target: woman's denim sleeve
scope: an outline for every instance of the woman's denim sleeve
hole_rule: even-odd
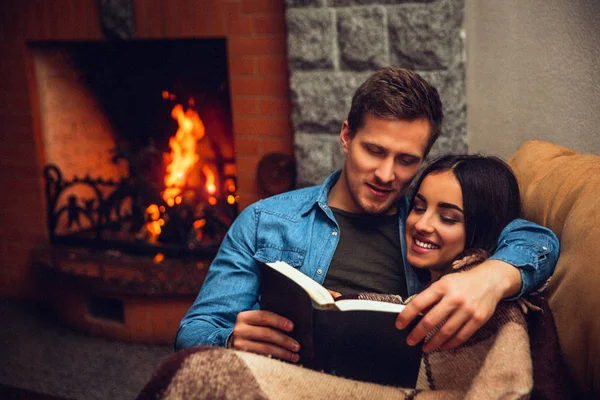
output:
[[[181,321],[175,341],[175,350],[197,345],[225,346],[234,326],[236,318],[239,312],[258,308],[258,296],[260,284],[260,264],[252,257],[255,253],[256,224],[255,207],[250,205],[235,220],[221,244],[217,255],[211,264],[205,281],[195,301]]]
[[[522,219],[516,219],[506,226],[499,237],[497,251],[489,258],[504,261],[520,269],[522,281],[522,287],[515,299],[532,292],[544,284],[554,271],[559,255],[559,242],[557,237],[550,229]]]

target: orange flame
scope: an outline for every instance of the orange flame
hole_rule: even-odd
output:
[[[146,208],[146,212],[149,216],[150,220],[146,224],[146,229],[149,235],[148,240],[151,243],[156,243],[157,239],[161,232],[161,226],[164,225],[164,221],[160,217],[159,207],[155,203]]]
[[[205,187],[209,195],[214,195],[217,189],[216,184],[216,175],[215,173],[209,164],[205,164],[202,169],[203,174],[205,175],[206,181]]]
[[[170,138],[169,143],[171,150],[170,157],[171,161],[167,168],[167,173],[164,180],[166,188],[163,192],[162,196],[169,206],[173,206],[176,202],[176,200],[186,182],[187,176],[190,170],[198,161],[199,157],[196,153],[196,143],[205,135],[205,128],[198,114],[194,110],[190,109],[184,112],[183,108],[180,104],[176,104],[172,110],[171,115],[178,123],[178,129],[175,135]]]

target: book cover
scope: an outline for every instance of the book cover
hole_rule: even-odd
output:
[[[395,328],[395,320],[404,305],[372,300],[344,299],[335,300],[324,287],[296,269],[283,262],[263,264],[260,308],[271,311],[294,321],[295,329],[289,334],[301,344],[299,365],[352,379],[404,387],[414,387],[420,366],[422,346],[407,346],[406,338],[417,321],[402,330]]]

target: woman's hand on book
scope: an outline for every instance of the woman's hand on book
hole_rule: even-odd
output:
[[[232,348],[236,349],[274,357],[296,363],[299,359],[298,351],[300,347],[298,343],[292,338],[284,333],[292,331],[293,327],[293,322],[272,312],[261,310],[242,311],[238,314],[229,345]]]

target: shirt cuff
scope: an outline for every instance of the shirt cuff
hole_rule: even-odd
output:
[[[232,330],[227,336],[225,342],[225,347],[229,349],[233,347],[231,347],[232,337],[232,332],[233,334]]]
[[[521,277],[521,286],[519,292],[514,296],[503,300],[516,300],[536,289],[535,274],[537,269],[531,262],[531,258],[527,257],[517,257],[514,251],[507,249],[497,251],[497,252],[488,258],[491,259],[502,261],[512,265],[519,270]]]

